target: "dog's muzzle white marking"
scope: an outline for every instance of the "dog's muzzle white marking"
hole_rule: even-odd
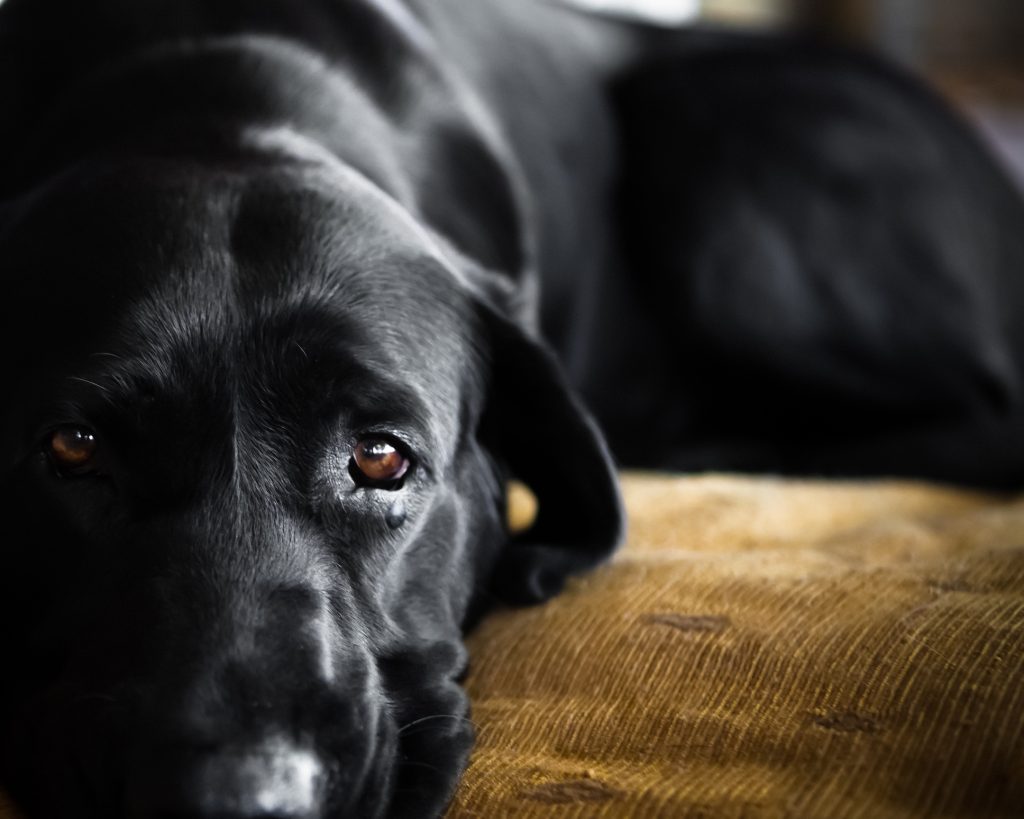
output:
[[[324,766],[313,752],[298,747],[283,738],[276,738],[253,747],[227,751],[207,759],[197,773],[194,785],[201,796],[203,815],[220,815],[304,817],[316,814],[320,803],[324,776]]]

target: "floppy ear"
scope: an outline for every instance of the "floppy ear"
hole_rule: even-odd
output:
[[[514,604],[540,603],[559,592],[570,575],[592,568],[607,558],[619,544],[623,536],[624,517],[615,469],[599,429],[571,390],[553,354],[514,323],[487,308],[493,350],[492,379],[481,431],[490,449],[514,477],[528,486],[537,498],[538,510],[532,527],[512,537],[497,558],[490,589],[502,601]]]

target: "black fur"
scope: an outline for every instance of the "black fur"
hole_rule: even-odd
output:
[[[6,535],[0,566],[0,777],[31,817],[429,817],[442,812],[470,750],[461,631],[496,602],[540,602],[610,554],[621,537],[621,513],[611,458],[577,391],[593,406],[622,462],[644,466],[916,475],[1005,487],[1022,482],[1020,281],[1022,202],[965,126],[917,85],[872,61],[797,44],[623,25],[521,0],[132,0],[6,0],[0,12],[0,246],[2,366],[7,389],[0,450]],[[406,447],[414,467],[399,485],[364,486],[350,464],[355,443],[364,434],[384,435]],[[45,450],[54,428],[94,429],[99,442],[96,471],[76,478],[56,470]],[[532,486],[541,510],[531,530],[511,538],[504,527],[505,482],[512,475]]]

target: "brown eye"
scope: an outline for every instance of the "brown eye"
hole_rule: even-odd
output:
[[[84,428],[66,427],[53,432],[49,441],[48,454],[53,464],[60,470],[69,474],[82,474],[89,471],[94,465],[97,449],[96,435],[90,430]]]
[[[411,462],[395,445],[383,438],[367,438],[358,441],[354,449],[352,463],[356,478],[372,486],[386,486],[398,481],[407,474]]]

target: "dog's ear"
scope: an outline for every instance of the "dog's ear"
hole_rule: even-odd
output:
[[[537,499],[537,514],[530,528],[511,537],[496,562],[489,591],[508,604],[540,603],[559,592],[570,575],[589,569],[606,559],[622,541],[624,518],[615,467],[596,424],[569,387],[552,351],[503,315],[485,307],[492,349],[491,381],[481,429],[486,445],[513,477],[527,485]]]

